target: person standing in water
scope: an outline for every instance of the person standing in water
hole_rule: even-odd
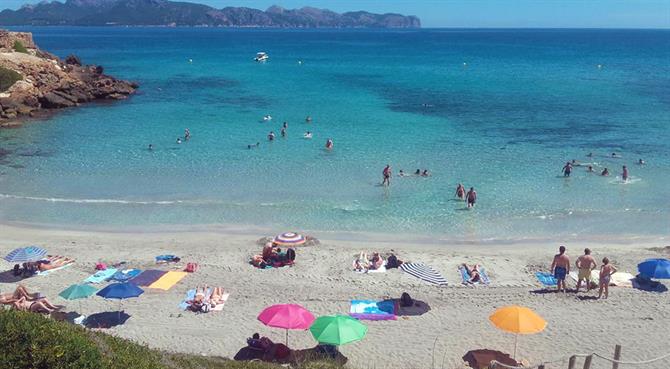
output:
[[[282,137],[286,137],[286,128],[284,127],[283,126],[280,132],[280,133]]]
[[[311,116],[308,115],[305,120],[307,124],[308,123],[311,123],[312,121],[312,120]]]
[[[460,182],[457,186],[455,194],[456,197],[461,200],[465,200],[465,189],[464,187]]]
[[[184,138],[185,140],[189,140],[191,135],[189,130],[187,127],[184,132]]]
[[[601,176],[609,176],[609,173],[608,168],[603,168],[605,169],[601,172]]]
[[[328,138],[326,144],[325,143],[325,148],[328,150],[332,150],[333,146],[333,142],[332,139]]]
[[[562,170],[563,170],[564,177],[569,177],[571,173],[572,169],[572,165],[570,162],[566,162],[566,163]]]
[[[273,131],[271,131],[268,135],[268,139],[269,141],[273,141],[275,139],[275,135]]]
[[[389,164],[387,164],[387,165],[383,170],[383,178],[382,185],[389,186],[390,186],[390,178],[392,174],[391,168]]]
[[[625,183],[628,180],[629,176],[628,170],[626,165],[624,165],[622,169],[622,179]]]
[[[472,186],[468,192],[467,192],[466,196],[467,204],[467,208],[474,208],[477,198],[477,194],[473,187]]]
[[[282,128],[286,129],[288,128],[288,124],[285,120],[285,122],[283,122],[283,124]]]
[[[153,151],[153,145],[151,144],[149,144],[148,149],[149,151]]]
[[[565,279],[569,272],[570,266],[570,262],[569,257],[565,254],[566,250],[565,246],[559,246],[559,254],[555,255],[551,266],[551,270],[553,274],[557,281],[557,291],[561,291],[566,292],[566,288]]]

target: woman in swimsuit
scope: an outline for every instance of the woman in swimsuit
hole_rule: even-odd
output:
[[[38,261],[38,267],[40,271],[44,271],[59,268],[69,264],[74,263],[74,260],[63,256],[50,256],[49,258],[42,260]]]
[[[463,185],[459,183],[456,190],[455,195],[455,196],[461,200],[464,200],[465,198],[465,189]]]
[[[462,266],[467,272],[470,277],[466,282],[472,284],[477,283],[481,281],[481,277],[478,268],[479,270],[479,265],[475,264],[472,268],[469,268],[467,264],[463,263]]]
[[[32,293],[34,294],[29,293],[25,286],[19,284],[13,293],[6,293],[0,295],[0,304],[11,304],[17,301],[22,298],[32,301],[33,300],[37,300],[40,295],[39,293]]]
[[[38,301],[32,301],[25,298],[20,298],[19,300],[15,301],[12,305],[16,310],[28,312],[50,313],[58,309],[58,307],[52,304],[45,298],[41,299]]]
[[[213,308],[217,306],[219,304],[223,302],[223,294],[224,292],[222,287],[215,287],[210,297],[210,301],[209,301],[212,307]]]
[[[374,252],[371,260],[369,265],[369,269],[376,270],[380,268],[383,264],[383,259],[378,252]]]
[[[600,288],[599,290],[599,294],[598,298],[600,299],[604,290],[606,300],[608,297],[608,288],[610,283],[611,277],[617,270],[614,266],[609,264],[609,259],[606,257],[602,259],[603,264],[601,267],[599,281]]]

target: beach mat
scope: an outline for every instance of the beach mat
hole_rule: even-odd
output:
[[[538,281],[546,287],[553,287],[557,286],[557,281],[555,277],[550,273],[544,272],[536,272],[535,275]]]
[[[396,311],[397,313],[397,308],[396,301],[392,300],[377,301],[369,300],[352,300],[349,315],[360,320],[396,320],[397,318]]]
[[[120,282],[124,282],[129,280],[139,275],[142,271],[138,269],[124,269],[126,270],[121,270],[116,272],[110,279],[116,281]]]
[[[229,293],[224,292],[222,295],[221,300],[223,300],[210,310],[211,311],[222,311],[224,307],[224,306],[228,299],[230,295]]]
[[[100,283],[108,279],[112,276],[117,272],[117,269],[113,268],[107,268],[109,269],[99,271],[92,275],[87,278],[84,282],[87,283]]]
[[[470,275],[464,267],[460,266],[458,269],[461,276],[462,282],[464,284],[475,284],[475,285],[479,284],[488,285],[490,284],[490,280],[488,276],[484,267],[483,266],[479,266],[478,271],[479,269],[480,281],[472,283],[470,282],[469,281],[471,277]]]
[[[405,272],[415,277],[427,282],[438,285],[448,285],[447,280],[439,273],[433,269],[431,267],[421,263],[403,263],[399,268]]]
[[[166,271],[156,270],[145,270],[138,275],[134,278],[129,281],[138,286],[146,287],[149,286],[158,280],[167,273]]]
[[[189,273],[185,272],[173,271],[169,271],[162,276],[156,281],[147,287],[157,289],[168,290],[185,277]]]
[[[57,271],[68,268],[74,264],[75,263],[70,263],[60,267],[49,270],[48,270],[37,272],[37,275],[41,276],[45,276]]]
[[[633,287],[633,283],[632,281],[636,277],[630,273],[624,272],[615,272],[610,278],[610,286],[623,287]],[[597,284],[599,283],[599,270],[592,270],[591,275],[591,281]],[[578,271],[573,271],[568,274],[575,282],[578,281]]]

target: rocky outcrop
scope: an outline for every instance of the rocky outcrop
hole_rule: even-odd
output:
[[[71,55],[64,61],[53,55],[38,49],[33,42],[31,33],[0,31],[0,72],[9,70],[16,72],[22,77],[0,92],[0,125],[4,126],[23,116],[34,116],[39,113],[76,106],[80,104],[97,100],[117,100],[124,99],[135,92],[138,86],[134,83],[117,79],[103,73],[103,68],[95,65],[83,65],[78,57]],[[15,40],[20,40],[28,52],[16,52],[13,48]]]

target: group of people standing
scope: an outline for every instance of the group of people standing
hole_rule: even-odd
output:
[[[591,255],[591,249],[585,248],[583,255],[579,256],[575,262],[575,265],[578,270],[578,276],[576,290],[575,292],[578,293],[582,282],[586,283],[587,293],[592,289],[591,284],[592,284],[591,275],[592,271],[598,267],[597,263]],[[559,246],[559,253],[554,256],[551,266],[551,271],[556,279],[558,291],[566,292],[566,284],[565,280],[570,272],[570,259],[566,253],[566,246]],[[604,293],[606,299],[608,296],[608,288],[610,283],[611,277],[617,270],[610,262],[608,258],[604,257],[600,268],[598,285],[599,289],[598,299],[600,299]]]
[[[583,166],[582,164],[573,159],[574,160],[566,162],[566,163],[562,169],[564,177],[570,177],[571,174],[575,166]],[[621,177],[624,182],[628,181],[629,177],[629,172],[627,166],[623,164]],[[609,170],[605,167],[600,174],[602,176],[609,176],[610,174]],[[589,164],[587,167],[587,172],[591,173],[595,172],[593,166]],[[611,153],[611,158],[619,159],[621,156],[615,153]],[[639,159],[638,162],[639,165],[645,165],[645,161],[643,159]],[[589,153],[586,157],[593,157],[593,153]]]

